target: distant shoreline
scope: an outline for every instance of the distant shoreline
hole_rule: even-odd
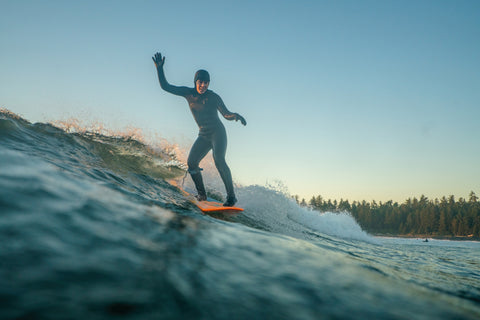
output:
[[[403,238],[416,239],[422,240],[427,239],[443,240],[462,241],[480,241],[480,237],[468,236],[450,236],[428,235],[416,235],[408,234],[404,235],[390,234],[385,234],[375,233],[374,236],[383,237]]]

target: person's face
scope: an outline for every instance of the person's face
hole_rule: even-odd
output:
[[[209,85],[209,81],[199,80],[197,80],[196,83],[196,89],[199,94],[203,94],[204,93],[207,91]]]

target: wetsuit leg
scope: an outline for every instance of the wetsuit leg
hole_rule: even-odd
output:
[[[222,126],[216,130],[212,138],[212,142],[213,156],[215,164],[225,186],[227,194],[227,199],[233,200],[235,197],[234,189],[232,179],[231,172],[226,162],[225,158],[227,146],[227,138],[225,128]]]
[[[190,151],[187,162],[189,172],[191,176],[197,190],[198,194],[200,200],[206,200],[206,193],[202,177],[199,166],[200,161],[205,157],[212,147],[212,145],[210,141],[204,137],[199,136],[193,145]]]

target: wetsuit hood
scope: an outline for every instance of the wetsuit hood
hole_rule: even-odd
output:
[[[195,73],[194,81],[195,85],[198,79],[199,80],[210,82],[210,77],[209,73],[205,70],[201,69]]]

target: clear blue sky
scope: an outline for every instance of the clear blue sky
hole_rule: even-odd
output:
[[[423,194],[430,198],[451,195],[466,197],[471,190],[480,193],[480,1],[248,1],[10,1],[0,0],[0,105],[34,122],[58,120],[74,117],[83,120],[100,121],[113,128],[131,126],[189,146],[196,137],[197,129],[185,100],[160,90],[151,57],[157,50],[166,56],[165,71],[170,84],[193,86],[193,73],[200,68],[208,69],[211,75],[210,89],[220,94],[229,109],[243,115],[248,121],[246,128],[235,122],[226,122],[229,139],[228,161],[236,181],[246,185],[281,179],[291,193],[309,199],[313,194],[334,199],[398,201]]]

